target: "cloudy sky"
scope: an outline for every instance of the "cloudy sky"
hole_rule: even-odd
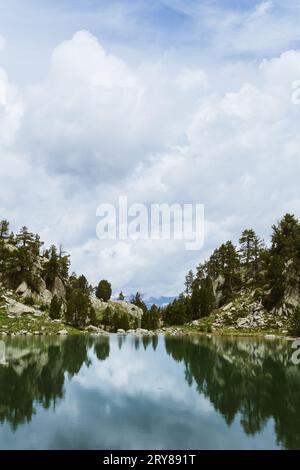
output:
[[[104,277],[112,281],[115,293],[121,289],[128,294],[138,289],[148,296],[175,295],[182,290],[185,272],[208,256],[217,245],[229,239],[237,240],[242,229],[252,227],[268,240],[271,224],[288,211],[300,216],[299,176],[300,172],[300,105],[295,104],[293,83],[300,79],[300,5],[298,0],[268,0],[260,2],[245,0],[130,0],[25,0],[0,0],[0,217],[10,219],[14,231],[23,225],[40,234],[46,244],[61,243],[71,253],[73,270],[87,275],[92,284]],[[120,195],[127,195],[131,203],[200,203],[205,205],[205,244],[201,251],[187,251],[182,241],[101,241],[96,238],[96,209],[100,203],[116,203]]]

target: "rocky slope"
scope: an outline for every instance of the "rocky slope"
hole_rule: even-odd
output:
[[[26,305],[26,298],[18,289],[15,291],[3,289],[2,286],[0,296],[0,335],[4,336],[9,335],[37,335],[56,334],[65,335],[79,332],[74,328],[65,324],[64,319],[51,320],[49,316],[49,307],[53,293],[47,292],[45,296],[45,291],[35,296],[35,303],[32,305]],[[141,324],[142,310],[133,304],[122,301],[112,301],[104,302],[96,298],[92,298],[92,303],[95,309],[97,318],[100,326],[96,327],[87,324],[83,331],[94,333],[105,333],[105,327],[101,325],[101,319],[108,306],[112,315],[116,312],[127,315],[129,319],[130,328],[140,328]]]
[[[108,307],[110,311],[113,315],[116,312],[127,315],[129,319],[129,324],[131,328],[136,328],[134,327],[141,328],[141,321],[143,313],[142,309],[133,304],[129,302],[118,300],[110,300],[106,302],[97,298],[92,298],[92,304],[95,310],[97,318],[100,323],[106,310]]]
[[[85,330],[89,327],[93,327],[99,331],[104,331],[101,323],[104,315],[106,315],[106,325],[111,324],[107,320],[109,316],[118,320],[122,325],[122,321],[126,316],[126,327],[137,328],[141,327],[142,310],[135,305],[122,301],[112,301],[104,302],[93,297],[93,289],[83,275],[69,274],[70,261],[68,256],[61,247],[57,248],[53,245],[48,249],[44,249],[39,236],[29,232],[24,226],[17,235],[9,231],[9,222],[0,219],[0,334],[17,334],[21,332],[31,334],[61,333],[65,335],[78,329]]]
[[[273,333],[285,336],[289,334],[290,329],[295,307],[300,304],[300,293],[298,289],[289,289],[278,307],[268,310],[265,308],[262,301],[262,292],[256,289],[244,288],[237,294],[233,300],[219,308],[215,309],[209,317],[190,322],[189,326],[204,332],[241,334],[243,333],[248,334],[260,332],[263,333]]]

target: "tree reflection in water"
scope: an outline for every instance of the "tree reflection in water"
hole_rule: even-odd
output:
[[[238,418],[244,432],[249,436],[260,434],[271,418],[274,422],[277,444],[285,448],[300,449],[300,368],[291,363],[291,348],[287,342],[271,341],[260,339],[189,337],[178,338],[174,337],[131,337],[120,336],[115,339],[117,347],[114,351],[115,358],[114,367],[122,367],[123,347],[128,371],[135,370],[135,358],[147,369],[147,361],[151,361],[154,368],[159,368],[161,360],[166,353],[176,362],[184,364],[185,380],[189,387],[195,384],[198,392],[212,403],[216,412],[224,418],[229,427]],[[21,424],[31,421],[38,405],[42,405],[46,409],[55,408],[57,401],[65,397],[66,381],[79,374],[82,366],[91,367],[92,361],[98,361],[99,366],[110,356],[110,338],[105,336],[94,337],[88,336],[74,336],[65,338],[53,337],[31,338],[6,338],[5,343],[5,364],[0,365],[0,423],[8,422],[14,431]],[[152,396],[151,387],[147,392]],[[151,408],[151,400],[146,406]]]
[[[182,361],[185,365],[185,377],[188,384],[196,383],[198,392],[208,398],[218,412],[222,414],[229,426],[239,413],[241,424],[247,435],[254,435],[261,432],[269,419],[274,418],[277,443],[289,449],[300,449],[300,368],[291,363],[291,351],[286,342],[268,341],[261,339],[249,339],[208,337],[180,338],[165,337],[166,352],[176,361]]]
[[[93,346],[96,355],[99,360],[105,360],[109,355],[109,339],[105,337],[87,337],[79,336],[60,338],[56,337],[38,338],[15,338],[6,341],[6,366],[0,366],[0,422],[8,421],[14,430],[20,424],[30,421],[35,411],[34,403],[40,403],[46,410],[51,406],[55,407],[56,401],[64,397],[65,372],[71,378],[79,372],[83,364],[88,366],[92,363],[88,357],[88,349]]]

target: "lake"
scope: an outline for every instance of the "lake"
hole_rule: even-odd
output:
[[[113,335],[109,337],[18,337],[1,340],[0,375],[0,449],[237,449],[300,449],[300,366],[293,365],[291,358],[293,351],[291,341],[220,337],[142,337]]]

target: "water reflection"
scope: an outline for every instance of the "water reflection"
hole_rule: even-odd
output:
[[[217,448],[300,448],[300,368],[291,363],[289,343],[254,339],[209,338],[204,337],[178,338],[120,336],[106,337],[77,337],[9,338],[5,340],[5,360],[0,365],[0,448]]]
[[[185,374],[186,382],[190,385],[195,381],[198,391],[210,400],[216,411],[220,412],[230,426],[237,414],[240,414],[240,422],[246,434],[253,435],[260,433],[270,418],[274,418],[277,441],[287,448],[300,449],[300,368],[291,363],[291,351],[287,346],[287,342],[267,341],[260,339],[235,339],[214,337],[179,341],[174,338],[166,338],[166,351],[177,361],[182,361],[185,365]]]
[[[0,369],[0,422],[8,421],[15,430],[19,424],[30,421],[35,412],[34,401],[39,402],[46,410],[51,406],[55,407],[56,401],[64,397],[65,372],[70,378],[79,373],[83,364],[90,366],[91,362],[88,356],[88,349],[93,345],[98,359],[105,360],[109,354],[109,339],[105,337],[100,337],[94,340],[80,336],[62,339],[56,337],[40,338],[13,338],[5,341],[5,355],[6,363]]]

